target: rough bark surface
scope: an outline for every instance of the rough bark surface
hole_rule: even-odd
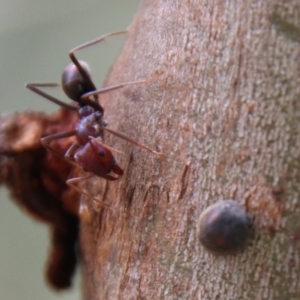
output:
[[[140,86],[126,88],[103,95],[100,100],[106,110],[106,119],[110,128],[115,129],[152,148],[159,149],[168,156],[162,159],[106,133],[106,143],[125,153],[117,158],[126,173],[117,182],[108,182],[98,177],[84,184],[96,197],[110,204],[109,210],[88,199],[82,199],[80,209],[81,224],[80,245],[82,251],[85,299],[299,299],[300,247],[299,199],[300,159],[300,1],[267,0],[263,1],[179,1],[145,0],[141,4],[131,26],[123,51],[111,71],[106,85],[148,78],[161,71],[166,72],[158,81]],[[220,199],[231,199],[242,202],[254,220],[255,237],[250,246],[242,253],[230,256],[213,256],[200,245],[197,233],[197,224],[200,214],[206,207]]]

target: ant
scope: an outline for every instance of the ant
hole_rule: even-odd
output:
[[[30,83],[26,84],[27,88],[50,101],[58,105],[71,110],[77,111],[79,118],[76,129],[69,131],[62,132],[41,138],[41,143],[48,149],[86,171],[89,175],[82,177],[69,179],[65,182],[74,188],[78,191],[95,200],[99,201],[79,189],[74,183],[90,178],[95,175],[112,181],[117,179],[123,174],[123,170],[118,165],[112,153],[113,152],[122,153],[104,144],[104,130],[131,143],[140,147],[158,156],[164,156],[164,154],[150,149],[119,132],[107,128],[107,124],[103,119],[104,113],[104,109],[97,100],[99,94],[118,89],[126,86],[154,82],[161,74],[157,75],[149,79],[137,81],[127,82],[99,89],[97,89],[91,78],[88,65],[84,61],[78,60],[75,56],[75,52],[103,41],[108,37],[115,35],[126,33],[128,31],[120,31],[101,36],[101,37],[72,49],[69,53],[72,63],[67,66],[62,75],[62,88],[65,94],[72,100],[78,103],[78,107],[68,104],[44,92],[39,88],[48,87],[56,87],[61,85],[54,83]],[[59,139],[65,138],[75,136],[76,140],[69,148],[64,155],[50,145],[51,141]],[[111,173],[118,176],[114,177]]]

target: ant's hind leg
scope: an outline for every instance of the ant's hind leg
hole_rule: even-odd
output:
[[[78,192],[97,202],[101,204],[101,205],[105,207],[109,207],[109,205],[108,205],[96,198],[82,190],[74,183],[77,183],[83,181],[92,177],[95,174],[88,174],[87,176],[74,178],[70,179],[66,181],[67,185],[71,186],[72,187]]]
[[[56,149],[51,146],[50,147],[50,142],[53,140],[65,138],[70,137],[76,135],[77,131],[75,130],[71,130],[73,131],[68,131],[55,134],[51,135],[41,138],[41,142],[44,147],[49,150],[53,152],[60,157],[64,159],[64,154],[63,154]],[[73,145],[70,147],[71,148]]]
[[[114,32],[104,35],[100,36],[100,37],[88,42],[78,46],[72,49],[69,54],[72,61],[75,63],[73,60],[75,58],[76,62],[77,61],[76,57],[74,55],[75,52],[84,48],[86,48],[90,46],[94,45],[103,41],[107,38],[111,36],[122,34],[128,33],[127,32],[127,30],[125,30],[123,31]]]
[[[115,35],[127,33],[127,31],[118,31],[120,32],[115,32],[108,34],[102,36],[96,39],[76,47],[72,49],[69,53],[70,58],[71,60],[75,65],[82,76],[85,82],[88,83],[90,90],[96,90],[96,88],[90,77],[87,73],[86,71],[79,62],[75,55],[75,52],[84,48],[94,45],[103,41],[107,38]]]
[[[46,93],[39,88],[42,87],[60,87],[60,85],[56,83],[28,83],[24,86],[29,89],[35,93],[58,105],[69,109],[77,111],[77,108],[74,106],[68,104]]]

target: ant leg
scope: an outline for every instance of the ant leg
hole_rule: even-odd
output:
[[[78,110],[76,107],[63,102],[56,98],[50,95],[39,89],[39,87],[59,87],[60,85],[56,83],[28,83],[24,86],[29,89],[35,93],[58,105],[69,109],[77,111]]]
[[[115,85],[103,88],[89,92],[83,95],[81,98],[84,101],[90,97],[98,94],[107,92],[121,88],[126,86],[133,85],[148,83],[155,81],[164,73],[162,71],[161,73],[148,79],[138,81],[134,81],[122,83]]]
[[[109,207],[108,205],[94,197],[79,188],[79,187],[75,185],[75,183],[83,181],[92,177],[95,174],[88,174],[87,176],[74,178],[70,179],[66,181],[67,185],[68,185],[72,187],[78,192],[99,203],[105,207]]]
[[[119,179],[119,177],[114,177],[110,175],[106,175],[102,177],[108,180],[113,181]]]
[[[66,160],[75,166],[81,168],[82,170],[82,168],[74,159],[74,155],[78,148],[80,148],[80,146],[77,141],[73,143],[69,148],[65,154],[64,157]]]
[[[69,53],[70,58],[71,60],[75,65],[82,76],[85,82],[88,83],[90,90],[96,90],[96,88],[90,77],[86,72],[79,62],[74,53],[77,51],[82,49],[96,44],[101,42],[107,38],[108,37],[116,35],[121,34],[127,33],[127,31],[121,31],[119,32],[115,32],[108,34],[102,36],[96,39],[76,47],[72,49]]]
[[[51,135],[41,138],[41,142],[44,147],[49,150],[54,152],[55,154],[64,159],[64,155],[54,148],[50,146],[50,142],[53,140],[69,137],[76,135],[77,131],[75,130],[71,130],[73,131],[67,131]],[[70,147],[71,148],[73,145]]]
[[[104,128],[102,129],[114,135],[131,143],[152,153],[158,156],[162,157],[166,157],[166,155],[162,153],[155,151],[139,143],[125,135],[121,133],[107,128]]]
[[[122,154],[123,156],[123,153],[122,152],[111,147],[110,147],[102,142],[98,139],[94,138],[96,137],[89,136],[90,141],[91,140],[94,140],[96,142],[100,145],[109,150],[112,152],[114,152],[118,154]]]

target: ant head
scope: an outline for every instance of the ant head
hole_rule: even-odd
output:
[[[67,66],[62,75],[62,87],[66,95],[72,100],[77,101],[75,102],[80,102],[81,96],[88,92],[90,92],[90,89],[88,84],[84,79],[81,72],[78,69],[74,63],[72,63]],[[90,71],[88,66],[85,62],[81,61],[78,61],[84,72],[90,77]]]
[[[74,156],[75,160],[83,169],[96,175],[100,177],[104,177],[111,172],[115,170],[116,162],[114,157],[111,151],[103,144],[95,140],[90,140],[90,141],[83,146],[83,147],[78,150]],[[123,170],[119,171],[117,168],[117,174]]]

